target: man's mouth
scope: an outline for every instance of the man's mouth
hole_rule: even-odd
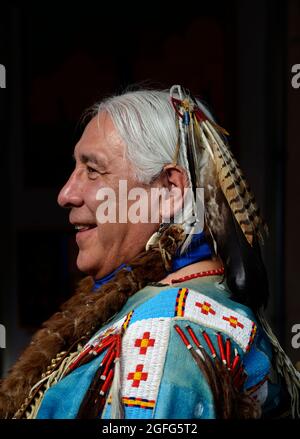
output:
[[[88,230],[90,230],[97,227],[97,225],[95,224],[76,224],[74,225],[76,232],[84,232]]]

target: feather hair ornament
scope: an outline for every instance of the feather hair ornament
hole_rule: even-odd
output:
[[[177,138],[186,140],[176,147],[176,161],[180,154],[180,149],[186,158],[183,162],[187,168],[187,172],[194,195],[197,187],[204,187],[205,211],[205,229],[208,239],[211,238],[216,254],[220,256],[224,265],[226,282],[232,293],[231,298],[250,307],[254,310],[274,349],[275,355],[275,367],[278,373],[284,378],[291,400],[291,413],[293,417],[299,417],[300,385],[299,373],[294,368],[263,316],[263,307],[267,305],[268,293],[268,284],[267,275],[261,255],[259,244],[263,244],[263,235],[268,233],[267,226],[261,217],[253,194],[238,164],[226,143],[224,136],[228,134],[223,128],[218,125],[203,111],[199,102],[179,85],[171,87],[170,94],[171,102],[174,107],[178,129],[183,131]]]
[[[199,166],[197,166],[199,154],[203,149],[207,149],[216,168],[216,173],[219,185],[238,224],[250,245],[252,245],[256,236],[262,244],[263,242],[263,230],[267,232],[266,226],[260,215],[255,199],[247,182],[241,170],[232,153],[227,146],[221,136],[229,134],[224,129],[209,119],[199,107],[195,99],[185,92],[178,85],[171,88],[171,100],[175,110],[180,131],[180,138],[183,139],[182,144],[183,155],[186,159],[188,165],[187,170],[194,196],[196,198],[196,188],[200,186]],[[176,89],[180,99],[175,98],[174,93]]]
[[[266,305],[268,293],[267,278],[259,247],[259,242],[263,243],[263,233],[266,229],[264,221],[261,217],[253,195],[232,153],[223,139],[227,132],[210,118],[197,100],[179,85],[175,85],[170,90],[170,97],[175,113],[175,119],[178,127],[179,153],[176,148],[176,158],[181,157],[189,179],[193,195],[193,215],[195,219],[194,224],[201,221],[198,217],[196,193],[197,188],[204,188],[204,207],[205,229],[208,239],[212,241],[215,252],[222,260],[225,266],[226,280],[235,300],[248,305],[255,309],[262,305]]]

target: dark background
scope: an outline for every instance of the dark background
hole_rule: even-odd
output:
[[[73,234],[68,225],[67,214],[56,204],[56,197],[72,168],[72,150],[82,131],[78,122],[83,110],[99,99],[122,90],[132,84],[167,88],[176,83],[182,84],[204,100],[212,110],[219,123],[229,131],[231,145],[254,191],[270,230],[270,236],[263,251],[269,275],[271,295],[268,311],[268,316],[277,335],[294,362],[300,360],[300,351],[291,347],[292,326],[300,322],[299,271],[298,249],[300,245],[299,171],[300,155],[298,127],[300,123],[300,89],[292,89],[292,65],[300,63],[300,2],[296,0],[271,2],[266,0],[209,2],[201,0],[167,8],[151,2],[143,4],[143,12],[127,4],[71,4],[64,9],[45,3],[34,6],[15,7],[1,6],[0,27],[0,63],[6,66],[6,89],[0,89],[1,241],[1,310],[0,323],[6,327],[6,349],[0,349],[1,370],[6,370],[15,360],[35,329],[71,294],[80,276],[75,266],[76,250]]]

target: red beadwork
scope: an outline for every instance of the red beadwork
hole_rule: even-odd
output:
[[[83,358],[87,355],[91,353],[92,346],[89,346],[83,350],[80,354],[74,361],[74,362],[69,365],[68,370],[71,371],[75,369],[79,364]]]
[[[105,395],[105,394],[109,388],[112,381],[113,376],[114,374],[114,370],[112,369],[111,368],[100,391],[100,395],[102,396]]]
[[[140,349],[139,353],[143,355],[147,354],[147,350],[149,347],[153,347],[155,343],[155,339],[151,338],[150,337],[150,332],[144,332],[142,338],[136,339],[135,342],[134,346],[137,347],[141,348]],[[146,342],[146,344],[144,343],[142,342]]]
[[[110,349],[110,353],[105,364],[105,368],[101,376],[101,379],[106,379],[108,373],[112,363],[114,361],[116,353],[114,347]]]
[[[247,378],[247,374],[245,373],[244,366],[241,361],[238,353],[235,348],[235,354],[231,366],[231,340],[227,337],[225,347],[224,346],[223,338],[220,332],[217,335],[217,339],[219,350],[220,355],[218,357],[212,341],[207,333],[203,329],[202,334],[211,353],[215,361],[220,358],[229,371],[233,384],[237,390],[241,390]],[[195,359],[194,352],[198,352],[197,353],[205,363],[205,358],[201,352],[199,348],[204,349],[201,345],[192,328],[188,325],[185,326],[188,332],[198,349],[195,350],[190,343],[183,331],[178,325],[174,325],[175,329],[186,346]]]
[[[226,364],[226,361],[224,348],[223,341],[221,333],[218,333],[217,336],[218,345],[221,359],[224,364]]]
[[[233,361],[231,368],[232,369],[232,373],[234,373],[236,369],[240,359],[240,357],[238,353],[236,353],[236,354]]]
[[[190,346],[190,342],[189,341],[185,335],[183,331],[179,326],[175,324],[174,327],[177,332],[180,336],[185,345],[188,347]]]
[[[238,321],[238,319],[234,316],[226,317],[228,316],[223,316],[222,318],[230,324],[230,326],[236,329],[238,327],[240,327],[242,330],[244,327],[244,325]]]
[[[231,367],[231,342],[229,338],[227,338],[226,341],[226,360],[228,368],[229,370]]]
[[[201,309],[201,313],[207,315],[210,313],[210,314],[215,315],[216,313],[211,306],[212,305],[208,302],[204,301],[203,303],[197,302],[196,301],[195,306],[199,307]]]
[[[116,359],[119,358],[120,358],[121,352],[121,335],[120,333],[117,337],[116,348]]]
[[[114,342],[108,349],[105,355],[102,360],[101,364],[100,364],[101,366],[107,363],[107,361],[110,357],[111,354],[114,350],[116,345]]]
[[[200,342],[196,336],[196,335],[193,330],[188,324],[186,327],[191,337],[195,344],[198,348],[202,348],[201,344],[200,343]]]
[[[202,331],[202,334],[208,346],[213,357],[214,359],[216,356],[216,352],[212,342],[208,334],[204,331]]]
[[[174,283],[179,283],[192,279],[209,276],[220,275],[224,274],[224,267],[216,269],[200,272],[189,275],[176,279],[172,279],[171,281],[172,285]]]
[[[106,340],[105,338],[98,346],[96,346],[92,349],[95,353],[96,354],[100,354],[104,350],[110,345],[114,344],[115,342],[115,337],[110,337]]]
[[[135,372],[130,372],[127,377],[127,380],[133,380],[132,387],[139,387],[141,380],[146,381],[148,377],[148,373],[147,372],[143,372],[144,365],[142,364],[140,364],[136,366],[136,368]]]

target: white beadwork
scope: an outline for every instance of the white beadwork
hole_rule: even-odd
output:
[[[190,320],[212,329],[226,333],[246,352],[248,346],[251,341],[251,337],[253,329],[253,321],[239,313],[198,292],[189,289],[185,302],[184,313],[182,317]],[[204,302],[209,303],[212,311],[206,314],[202,311],[201,307],[196,305],[196,303],[203,304]],[[237,325],[232,324],[226,319],[232,317],[230,316],[237,318]]]
[[[122,396],[128,398],[140,398],[153,401],[156,401],[158,391],[163,369],[169,338],[170,324],[171,318],[153,318],[135,322],[130,325],[125,333],[122,342],[121,364],[122,386]],[[144,332],[150,332],[150,338],[154,340],[154,345],[147,348],[145,354],[140,353],[140,348],[135,346],[136,339],[143,339]],[[141,380],[138,387],[133,387],[133,379],[128,379],[128,375],[132,373],[136,370],[137,365],[143,365],[143,372],[148,374],[146,380]]]

